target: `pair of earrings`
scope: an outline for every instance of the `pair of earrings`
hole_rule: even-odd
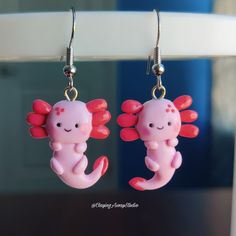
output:
[[[75,12],[72,7],[73,18],[72,33],[66,56],[66,65],[63,70],[65,75],[68,79],[69,83],[64,92],[66,99],[58,102],[52,106],[46,102],[41,100],[35,100],[33,103],[33,112],[28,113],[27,118],[27,122],[31,125],[30,132],[31,136],[35,138],[50,137],[50,146],[53,151],[53,155],[50,162],[51,168],[65,184],[75,188],[82,189],[87,188],[95,184],[106,172],[108,168],[109,162],[107,156],[101,156],[97,158],[93,165],[93,171],[89,174],[84,174],[88,164],[88,160],[85,154],[87,147],[86,141],[91,137],[97,139],[106,139],[109,135],[109,130],[106,125],[112,117],[107,109],[107,102],[103,99],[96,99],[87,103],[77,100],[78,92],[73,83],[73,77],[77,71],[73,63],[73,51],[72,44],[75,28]],[[196,120],[198,115],[195,111],[191,110],[181,111],[187,108],[192,104],[192,100],[190,96],[183,96],[179,97],[172,102],[165,98],[166,90],[162,83],[161,76],[164,72],[164,67],[161,62],[159,42],[160,36],[160,22],[159,15],[157,12],[158,22],[158,36],[156,46],[153,55],[154,63],[152,70],[156,77],[157,81],[156,85],[152,88],[152,99],[143,104],[134,100],[127,100],[122,104],[121,108],[124,113],[118,116],[117,121],[122,128],[120,132],[121,139],[125,141],[133,141],[140,138],[144,143],[147,150],[147,154],[145,158],[145,163],[148,169],[154,172],[154,176],[149,180],[140,177],[136,177],[130,180],[129,184],[137,190],[148,190],[157,189],[167,184],[173,176],[176,169],[180,167],[182,160],[181,154],[175,148],[178,143],[177,135],[185,137],[192,138],[197,136],[199,131],[196,126],[189,124],[182,125],[182,122],[190,123]],[[159,98],[156,97],[156,91],[162,92]]]

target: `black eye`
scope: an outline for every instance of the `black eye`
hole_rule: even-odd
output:
[[[168,126],[171,126],[171,122],[168,122]]]
[[[149,127],[153,128],[151,127],[154,127],[154,125],[155,124],[151,123],[150,122]]]
[[[75,125],[75,128],[78,128],[79,126],[79,124],[77,122]]]
[[[57,125],[56,123],[57,127],[61,127],[61,123],[57,123]]]

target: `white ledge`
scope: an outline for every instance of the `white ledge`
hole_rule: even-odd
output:
[[[155,12],[120,12],[116,11],[108,12],[101,11],[97,12],[77,12],[75,37],[73,43],[75,59],[80,61],[103,60],[135,60],[146,59],[155,44],[157,31],[157,21]],[[0,15],[0,61],[58,61],[62,55],[65,55],[65,49],[68,44],[70,38],[72,19],[71,11],[66,12],[3,14]],[[210,14],[173,13],[167,12],[160,13],[162,27],[161,30],[161,50],[163,59],[204,58],[202,57],[236,56],[236,17]]]

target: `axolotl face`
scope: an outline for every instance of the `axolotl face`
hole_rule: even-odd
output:
[[[85,103],[78,101],[68,101],[64,100],[55,104],[49,114],[47,119],[46,126],[47,131],[50,138],[52,140],[55,142],[68,143],[77,143],[84,142],[90,137],[90,133],[92,129],[92,114],[88,110]]]
[[[138,115],[138,122],[136,128],[140,136],[143,141],[162,141],[174,138],[178,136],[180,129],[181,125],[181,121],[179,112],[171,101],[166,99],[153,99],[143,104],[143,109]]]

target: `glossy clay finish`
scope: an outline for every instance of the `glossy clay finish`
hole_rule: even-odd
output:
[[[147,180],[141,177],[136,177],[128,181],[130,185],[137,190],[151,190],[161,188],[169,182],[177,169],[181,166],[182,160],[181,152],[176,151],[175,147],[177,146],[178,142],[177,136],[179,135],[185,137],[192,138],[197,136],[199,131],[197,127],[189,124],[181,125],[181,122],[192,122],[196,120],[198,116],[196,112],[192,110],[187,110],[182,112],[178,112],[188,107],[192,104],[192,100],[190,96],[181,96],[173,102],[166,99],[153,99],[142,104],[134,100],[128,100],[123,103],[121,108],[124,113],[119,116],[117,120],[118,124],[123,128],[120,133],[122,140],[127,141],[133,141],[139,138],[144,141],[144,144],[147,149],[147,153],[145,159],[145,163],[148,169],[155,173],[151,179]]]
[[[106,138],[109,134],[109,130],[105,125],[110,119],[110,113],[106,110],[107,104],[105,100],[101,99],[96,99],[86,104],[86,103],[79,101],[70,101],[64,100],[57,103],[52,107],[47,103],[41,100],[35,100],[33,104],[33,112],[29,113],[27,117],[28,123],[34,127],[30,128],[31,135],[36,138],[43,138],[49,136],[50,140],[50,146],[53,151],[53,155],[50,162],[52,170],[56,173],[61,180],[68,185],[75,188],[82,189],[87,188],[95,184],[107,170],[108,166],[108,158],[104,156],[99,157],[95,162],[93,166],[93,171],[89,174],[84,174],[88,164],[88,160],[84,152],[86,151],[87,147],[86,141],[91,137],[101,139]]]

